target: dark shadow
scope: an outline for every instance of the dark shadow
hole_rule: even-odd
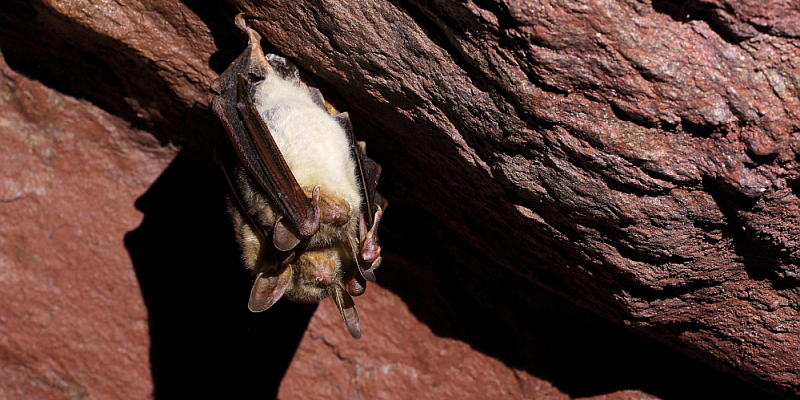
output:
[[[276,397],[279,386],[316,306],[294,304],[283,300],[261,314],[248,312],[247,302],[252,279],[242,265],[225,209],[224,196],[228,185],[210,157],[183,151],[135,204],[145,215],[142,225],[125,236],[125,244],[131,256],[149,314],[151,345],[150,357],[157,400],[197,398],[267,399]]]
[[[749,278],[755,281],[767,281],[775,291],[796,290],[800,285],[800,272],[797,268],[798,260],[792,253],[790,249],[773,242],[765,234],[756,232],[748,227],[748,216],[755,206],[755,201],[746,197],[721,180],[705,179],[704,184],[705,191],[712,196],[721,212],[725,215],[727,223],[723,230],[723,236],[732,239],[734,251],[744,265]]]
[[[186,0],[180,1],[205,23],[213,38],[215,46],[218,51],[212,55],[209,61],[210,68],[216,72],[221,74],[242,51],[247,45],[247,38],[233,25],[234,17],[240,12],[233,6],[224,1]]]
[[[721,6],[714,3],[694,0],[690,1],[660,0],[653,0],[652,5],[654,11],[667,15],[674,21],[683,22],[690,22],[696,20],[704,21],[726,42],[736,45],[754,36],[759,32],[767,32],[768,30],[756,24],[734,20],[736,13],[732,6],[726,5]]]
[[[378,278],[379,283],[400,296],[417,318],[429,326],[435,334],[469,343],[472,348],[550,382],[572,397],[596,396],[616,391],[637,389],[665,400],[722,398],[729,399],[776,399],[773,396],[659,343],[639,336],[590,313],[508,271],[458,239],[458,235],[436,223],[434,218],[414,205],[393,197],[383,221],[382,241],[385,259]]]

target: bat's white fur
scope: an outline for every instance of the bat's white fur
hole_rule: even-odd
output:
[[[323,109],[314,102],[308,90],[291,81],[282,78],[273,72],[256,88],[254,99],[258,111],[273,137],[289,167],[301,187],[309,192],[316,186],[347,201],[350,205],[351,213],[356,214],[360,208],[361,196],[357,185],[354,161],[351,156],[349,142],[346,133],[336,121]]]

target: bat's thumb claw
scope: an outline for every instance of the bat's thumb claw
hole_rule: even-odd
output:
[[[361,247],[361,254],[363,259],[368,262],[373,262],[380,257],[380,252],[381,248],[378,244],[377,234],[377,230],[383,214],[380,209],[375,213],[373,225],[366,234]]]
[[[319,199],[319,195],[321,186],[320,185],[316,185],[312,191],[312,201],[314,204],[318,204]]]
[[[312,192],[310,210],[312,214],[303,220],[300,226],[296,227],[302,237],[307,238],[315,234],[319,229],[321,218],[319,200],[320,186],[316,186]]]
[[[320,186],[317,186],[313,189],[310,201],[310,205],[296,226],[297,231],[302,238],[308,238],[314,235],[319,229],[321,221],[321,215],[319,201]]]
[[[369,235],[367,240],[362,246],[361,251],[361,255],[365,262],[374,262],[380,255],[381,248],[378,245],[376,240],[374,240],[374,236],[371,241]]]

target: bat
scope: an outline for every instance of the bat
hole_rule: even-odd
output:
[[[243,13],[235,17],[235,25],[248,36],[248,47],[214,82],[212,108],[230,139],[230,145],[215,149],[215,158],[222,168],[231,188],[227,204],[244,265],[256,276],[247,306],[253,312],[260,312],[269,308],[282,297],[298,302],[313,302],[332,297],[351,336],[357,339],[361,337],[359,316],[352,297],[364,294],[367,281],[375,282],[375,270],[382,264],[377,229],[388,202],[376,191],[381,167],[367,156],[365,144],[355,140],[348,113],[338,113],[332,105],[324,100],[319,90],[306,84],[301,78],[298,68],[284,57],[264,53],[260,43],[261,36],[246,24]]]

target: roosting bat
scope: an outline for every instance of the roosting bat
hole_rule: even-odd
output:
[[[249,36],[249,46],[214,82],[213,110],[223,124],[233,148],[218,148],[214,156],[222,167],[231,187],[228,206],[245,266],[256,276],[247,307],[255,313],[266,310],[282,297],[301,302],[315,302],[331,296],[337,305],[349,333],[356,339],[361,337],[359,317],[352,298],[365,292],[366,281],[375,281],[374,271],[381,263],[377,229],[387,202],[376,190],[381,167],[366,156],[364,143],[355,141],[347,112],[336,114],[335,109],[324,101],[318,89],[309,87],[301,80],[298,69],[285,58],[272,54],[265,55],[260,45],[260,35],[246,25],[241,13],[235,18],[236,25]]]

